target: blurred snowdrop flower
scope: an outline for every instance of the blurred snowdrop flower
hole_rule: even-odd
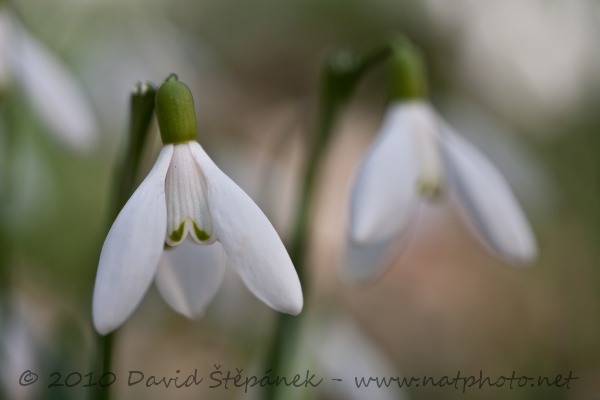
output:
[[[529,225],[517,201],[505,180],[493,164],[474,147],[460,136],[444,121],[424,98],[425,88],[420,59],[414,49],[404,46],[392,60],[392,99],[385,116],[381,130],[368,151],[359,169],[352,188],[350,210],[350,259],[348,264],[352,281],[363,281],[373,279],[380,271],[369,264],[377,254],[366,254],[385,252],[394,239],[406,232],[418,210],[419,202],[439,200],[448,191],[458,202],[468,223],[487,247],[510,263],[525,264],[534,260],[537,252],[536,242]]]
[[[409,398],[405,390],[392,383],[388,388],[384,384],[380,387],[373,381],[369,381],[370,377],[379,378],[380,383],[383,378],[388,379],[397,378],[401,385],[404,378],[397,371],[392,362],[382,349],[374,342],[368,336],[360,326],[350,316],[340,315],[331,320],[329,329],[324,333],[324,337],[318,342],[318,351],[316,355],[318,362],[332,378],[339,379],[334,385],[327,385],[328,397],[342,399],[361,400],[367,397],[373,400],[405,400]],[[364,384],[359,388],[359,384]]]
[[[21,135],[16,139],[17,145],[11,151],[8,172],[15,173],[13,181],[5,182],[0,181],[0,188],[9,192],[3,200],[4,222],[8,225],[3,229],[10,229],[11,233],[21,234],[33,228],[37,229],[40,225],[48,222],[50,209],[56,207],[58,198],[57,183],[57,177],[53,170],[49,168],[44,157],[30,135]],[[5,132],[0,131],[0,137]],[[19,184],[8,184],[14,182]]]
[[[287,359],[289,364],[285,366],[283,375],[291,375],[309,367],[319,372],[319,379],[323,378],[323,384],[316,388],[278,387],[278,398],[290,400],[299,400],[309,398],[317,398],[359,400],[367,399],[378,400],[405,400],[410,398],[405,389],[397,385],[393,379],[398,379],[401,385],[405,379],[398,371],[393,362],[382,348],[372,340],[351,315],[334,308],[305,316],[305,323],[300,333],[300,343],[296,350],[291,350]],[[254,390],[255,396],[243,397],[252,399],[260,398],[261,392]],[[393,383],[388,386],[382,384],[383,379]]]
[[[34,333],[45,331],[40,316],[33,304],[29,303],[24,297],[19,295],[14,297],[15,312],[11,314],[7,313],[0,313],[0,395],[15,400],[37,398],[38,393],[34,385],[28,385],[22,383],[31,383],[36,373],[27,374],[27,370],[38,371],[41,363],[41,349],[48,343],[44,343],[45,339]]]
[[[33,341],[29,331],[22,321],[11,319],[3,328],[0,337],[0,378],[3,388],[0,393],[5,392],[6,397],[14,400],[29,399],[33,396],[34,388],[30,386],[19,384],[25,371],[32,369],[39,365],[33,346]],[[34,375],[24,375],[28,378],[32,378]]]
[[[170,305],[183,314],[191,317],[200,316],[217,291],[222,278],[225,258],[234,267],[252,293],[272,308],[295,315],[302,310],[303,298],[299,279],[287,252],[274,228],[259,208],[240,188],[217,167],[196,140],[196,121],[192,95],[187,87],[172,74],[156,93],[156,113],[164,145],[153,168],[123,208],[109,231],[101,252],[93,300],[93,318],[96,329],[103,335],[115,329],[125,321],[138,305],[154,277],[163,296]],[[197,252],[198,265],[189,265],[190,258],[176,252]],[[166,262],[157,270],[166,245]],[[196,243],[183,243],[188,236]]]
[[[91,148],[96,141],[97,131],[95,118],[82,91],[69,71],[57,57],[40,42],[31,36],[9,9],[0,6],[0,91],[5,90],[14,81],[26,95],[29,101],[44,122],[48,125],[49,129],[60,140],[77,149],[84,150]]]

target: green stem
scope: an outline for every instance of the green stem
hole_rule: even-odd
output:
[[[111,371],[113,351],[114,336],[114,332],[104,336],[97,334],[97,341],[99,350],[99,354],[101,354],[101,358],[98,363],[100,368],[97,375],[101,377],[103,373]],[[94,400],[106,400],[110,399],[110,386],[102,387],[98,386],[96,391],[94,393]]]
[[[316,176],[322,162],[322,157],[325,149],[326,141],[318,140],[310,153],[303,181],[303,191],[299,202],[294,225],[293,241],[290,246],[290,257],[296,269],[303,288],[304,293],[307,293],[306,264],[306,258],[310,227],[311,202],[316,186]],[[277,375],[283,373],[285,362],[285,356],[290,354],[287,350],[295,348],[302,321],[302,315],[295,317],[288,314],[278,314],[268,367]],[[324,137],[323,133],[330,131],[335,119],[333,109],[326,107],[322,113],[319,133],[319,137]],[[275,400],[277,396],[277,386],[268,386],[265,400]]]
[[[317,173],[320,169],[323,157],[331,138],[337,115],[346,106],[358,83],[365,72],[388,56],[390,47],[385,46],[366,55],[362,60],[357,60],[350,52],[335,53],[329,58],[322,82],[319,114],[316,139],[313,143],[307,161],[303,182],[303,191],[299,202],[294,224],[293,239],[290,249],[290,256],[297,270],[300,279],[306,292],[305,261],[306,251],[310,228],[311,201],[314,195]]]
[[[295,266],[305,294],[309,293],[307,276],[306,259],[311,227],[311,215],[317,179],[317,173],[321,168],[326,150],[331,139],[337,116],[347,103],[364,73],[373,66],[388,56],[390,47],[384,46],[371,53],[359,60],[351,53],[346,51],[335,53],[328,59],[321,84],[320,103],[316,136],[311,146],[302,183],[303,190],[296,210],[292,241],[289,252],[291,260]],[[295,349],[303,318],[302,316],[294,317],[287,314],[278,314],[268,366],[274,376],[284,373],[285,358],[292,354],[291,349]],[[265,400],[277,400],[277,386],[267,386]]]
[[[18,150],[18,140],[17,133],[20,129],[19,120],[19,107],[18,96],[14,91],[1,92],[0,105],[3,115],[1,131],[2,137],[2,153],[0,156],[0,182],[2,186],[0,192],[0,307],[3,317],[7,317],[10,312],[11,268],[11,260],[14,242],[11,238],[11,234],[9,224],[9,215],[10,209],[14,200],[11,196],[14,192],[17,181],[15,175],[16,162],[15,155]]]
[[[111,206],[109,225],[114,221],[136,188],[136,180],[139,170],[141,157],[149,130],[154,110],[154,102],[155,90],[153,85],[148,83],[138,83],[131,97],[131,117],[128,143],[124,158],[120,165],[116,170],[114,182],[113,199]],[[105,336],[97,335],[98,353],[101,357],[97,362],[101,374],[105,372],[111,372],[114,346],[117,330]],[[94,396],[94,400],[110,400],[110,387],[98,387]]]
[[[10,296],[10,271],[9,264],[10,246],[4,233],[4,229],[0,228],[0,323],[3,327],[5,321],[8,317]]]

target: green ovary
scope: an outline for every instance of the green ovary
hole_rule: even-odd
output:
[[[420,195],[430,200],[437,200],[443,195],[444,191],[444,187],[442,179],[436,180],[431,180],[421,179],[417,181],[417,190]]]

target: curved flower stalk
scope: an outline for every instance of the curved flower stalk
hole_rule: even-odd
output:
[[[392,99],[385,116],[381,130],[368,151],[359,169],[352,189],[350,217],[350,253],[356,258],[349,261],[351,279],[359,281],[370,280],[381,272],[369,264],[377,257],[372,255],[357,261],[358,254],[379,249],[382,253],[409,229],[421,202],[438,200],[447,192],[457,200],[468,225],[472,227],[481,241],[498,256],[513,264],[526,264],[534,260],[537,253],[536,241],[529,225],[517,201],[503,177],[488,159],[450,127],[424,98],[425,87],[422,81],[422,70],[414,49],[403,47],[404,51],[391,61],[399,80],[393,83]]]
[[[176,310],[190,317],[200,316],[215,294],[221,281],[225,259],[233,266],[252,293],[272,308],[295,316],[302,310],[303,300],[299,279],[287,252],[274,228],[259,208],[240,188],[217,167],[196,140],[196,121],[192,96],[188,88],[172,74],[159,89],[156,96],[156,113],[164,145],[153,168],[123,208],[111,228],[103,246],[100,258],[93,299],[93,321],[98,332],[105,334],[115,329],[125,321],[137,306],[154,278],[164,298]],[[177,252],[196,252],[198,261],[207,261],[202,265],[180,264]],[[166,262],[159,267],[159,262],[165,248]]]
[[[14,81],[25,94],[31,104],[42,119],[48,126],[50,131],[61,141],[77,149],[83,150],[91,148],[96,141],[97,131],[95,118],[81,89],[72,75],[59,59],[54,56],[50,50],[32,36],[27,31],[9,9],[0,6],[0,92]]]

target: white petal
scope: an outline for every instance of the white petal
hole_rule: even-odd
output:
[[[4,9],[0,9],[0,88],[3,89],[7,86],[10,79],[10,74],[11,66],[7,57],[10,52],[15,40],[12,18],[11,14]]]
[[[95,117],[83,92],[68,68],[41,43],[31,36],[18,22],[16,18],[10,18],[15,38],[9,49],[7,56],[12,66],[12,72],[23,88],[32,103],[48,125],[51,131],[60,139],[72,146],[81,150],[89,149],[96,141],[97,131]]]
[[[321,331],[325,332],[318,342],[312,345],[317,347],[315,354],[321,365],[325,370],[328,377],[340,379],[335,385],[324,385],[323,390],[332,398],[352,400],[408,400],[408,394],[405,389],[400,388],[394,383],[388,387],[379,387],[372,381],[368,387],[357,388],[356,381],[364,377],[367,382],[370,377],[389,378],[398,376],[401,384],[403,378],[395,368],[388,351],[377,344],[360,326],[352,317],[339,313],[329,318],[328,326],[321,327]]]
[[[166,227],[165,178],[173,150],[172,144],[163,147],[153,168],[123,208],[113,224],[104,243],[100,258],[93,298],[93,320],[97,331],[102,334],[112,331],[124,322],[138,305],[149,286],[155,273],[163,250]]]
[[[461,204],[465,215],[472,226],[486,245],[510,262],[519,264],[532,262],[536,258],[537,250],[535,238],[519,204],[505,180],[493,164],[475,148],[469,143],[446,127],[442,140],[452,187]]]
[[[416,153],[413,129],[419,129],[414,124],[414,115],[419,105],[415,103],[392,104],[385,116],[382,129],[369,149],[358,171],[351,193],[350,216],[350,231],[352,239],[358,243],[374,243],[388,239],[402,231],[407,225],[410,215],[414,212],[418,194],[416,189],[418,162]]]
[[[351,283],[359,284],[368,283],[375,280],[383,274],[391,264],[390,256],[388,256],[391,245],[394,241],[393,237],[380,242],[364,244],[357,243],[350,239],[347,241],[343,266],[344,269],[343,274]]]
[[[251,292],[269,306],[279,311],[295,315],[299,314],[303,305],[303,297],[298,276],[287,252],[276,231],[263,213],[247,194],[242,190],[214,164],[198,143],[190,142],[192,153],[203,171],[207,183],[209,208],[217,238],[223,247],[230,263],[240,275]]]
[[[188,143],[174,145],[173,156],[166,177],[167,228],[166,243],[172,246],[179,244],[185,239],[189,232],[194,240],[199,243],[209,244],[214,242],[213,227],[207,204],[205,179],[192,154]]]
[[[401,235],[381,240],[377,242],[363,243],[358,243],[350,238],[347,239],[345,250],[343,268],[343,275],[351,284],[368,284],[373,282],[382,277],[399,257],[407,246],[415,231],[418,211],[418,207],[410,218],[407,227]]]
[[[155,281],[160,292],[167,303],[178,312],[192,319],[198,318],[204,315],[206,309],[216,294],[221,284],[224,274],[224,267],[225,259],[222,247],[218,242],[211,245],[202,245],[186,240],[178,246],[166,249],[158,269]]]

